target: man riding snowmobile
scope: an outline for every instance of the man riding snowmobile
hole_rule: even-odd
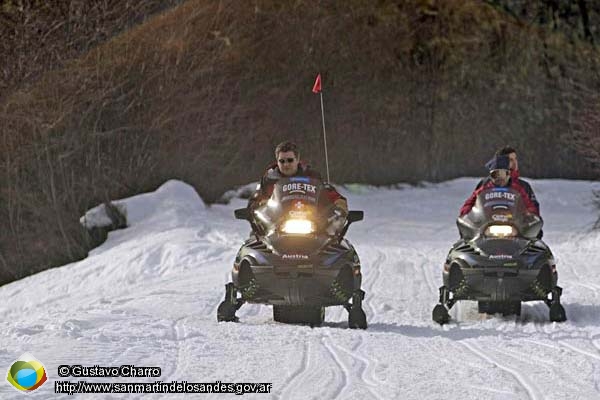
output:
[[[528,212],[535,214],[539,216],[539,203],[532,201],[529,194],[526,190],[521,181],[514,179],[510,169],[510,160],[509,156],[503,155],[497,155],[486,164],[490,172],[488,177],[480,182],[475,190],[462,206],[460,212],[460,216],[466,215],[473,207],[478,196],[483,190],[497,186],[508,187],[512,187],[521,194],[526,206]]]
[[[496,151],[494,157],[485,165],[489,168],[494,161],[496,156],[503,155],[507,156],[509,160],[509,167],[511,183],[513,185],[522,187],[533,204],[537,209],[536,214],[541,216],[540,209],[540,205],[534,192],[530,184],[521,178],[517,154],[516,149],[510,146],[504,146]],[[475,189],[476,190],[491,181],[490,176],[480,180]],[[543,235],[543,230],[541,230],[537,238],[542,239]]]
[[[538,209],[521,186],[511,183],[508,156],[500,155],[487,164],[490,169],[490,181],[484,184],[469,197],[461,209],[457,224],[461,238],[450,250],[443,268],[443,285],[440,289],[440,300],[433,310],[432,317],[434,321],[443,324],[449,321],[449,309],[459,300],[476,300],[481,313],[521,314],[521,301],[543,300],[550,308],[549,315],[551,321],[560,322],[566,320],[565,311],[560,302],[562,290],[557,284],[556,264],[549,247],[538,238],[543,222],[537,213]]]
[[[366,317],[361,305],[364,293],[360,288],[361,281],[360,262],[352,245],[343,237],[350,224],[362,219],[362,211],[348,211],[346,199],[330,185],[322,182],[320,175],[299,162],[299,155],[295,144],[283,141],[275,150],[277,164],[268,169],[262,178],[246,209],[236,210],[236,218],[248,220],[252,227],[252,235],[242,246],[235,260],[232,275],[233,282],[227,284],[225,299],[218,308],[218,321],[238,321],[235,312],[245,302],[273,305],[273,313],[275,321],[306,323],[317,325],[323,322],[324,307],[332,305],[344,305],[349,312],[349,327],[366,329]]]
[[[274,185],[281,177],[302,176],[313,177],[321,180],[320,174],[316,171],[312,170],[309,166],[300,161],[297,146],[294,142],[285,141],[276,146],[275,151],[276,162],[268,166],[260,181],[255,192],[251,197],[249,201],[248,208],[255,209],[266,202],[272,194]],[[347,200],[337,192],[333,186],[328,185],[325,193],[327,197],[344,215],[348,212]]]

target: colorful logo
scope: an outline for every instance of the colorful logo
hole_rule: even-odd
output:
[[[36,359],[31,354],[25,353],[18,358],[10,367],[7,373],[7,381],[18,390],[24,392],[30,392],[36,390],[47,381],[47,377],[45,369],[41,362]]]

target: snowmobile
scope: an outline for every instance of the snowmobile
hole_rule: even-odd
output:
[[[484,190],[478,195],[475,205],[469,213],[456,219],[461,239],[453,245],[446,259],[443,270],[443,286],[439,288],[439,303],[433,308],[432,317],[435,322],[443,325],[449,321],[449,309],[459,300],[477,300],[479,312],[488,314],[521,315],[521,302],[541,300],[549,306],[549,320],[556,322],[566,321],[565,311],[559,300],[563,291],[557,284],[557,274],[555,260],[548,246],[538,238],[544,223],[540,217],[526,212],[525,204],[519,193],[510,187],[495,187]]]
[[[318,327],[324,320],[324,311],[327,306],[343,305],[349,313],[348,322],[350,328],[367,329],[367,323],[362,304],[365,294],[361,289],[361,265],[355,249],[344,237],[350,224],[363,219],[363,211],[350,211],[345,218],[325,197],[326,186],[321,180],[311,177],[298,176],[282,178],[275,184],[273,192],[267,203],[253,210],[245,208],[235,210],[235,218],[250,221],[252,229],[250,237],[242,244],[233,264],[232,281],[225,286],[225,300],[218,306],[217,321],[238,321],[235,313],[245,302],[273,305],[273,318],[276,322],[307,324]]]

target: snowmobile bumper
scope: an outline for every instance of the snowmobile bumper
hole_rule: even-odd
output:
[[[342,305],[347,304],[353,293],[361,287],[362,277],[358,257],[352,247],[339,246],[330,251],[299,259],[291,259],[265,251],[242,247],[234,265],[232,273],[232,280],[246,302],[275,305],[306,305],[325,306]]]
[[[361,276],[358,270],[356,274],[350,268],[342,269],[323,268],[319,266],[304,265],[296,266],[255,266],[251,268],[255,278],[255,283],[258,287],[256,294],[247,300],[248,302],[278,305],[317,305],[326,306],[346,304],[352,295],[354,289],[360,287]]]
[[[455,300],[500,301],[527,301],[546,300],[548,295],[557,282],[557,274],[546,264],[540,268],[524,268],[499,266],[471,267],[462,262],[454,262],[449,269],[443,273],[444,284],[453,294]]]

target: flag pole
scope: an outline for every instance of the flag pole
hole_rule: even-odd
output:
[[[326,183],[329,183],[330,179],[328,160],[326,133],[324,113],[324,106],[322,90],[321,83],[321,77],[320,72],[316,78],[312,91],[320,94],[320,98],[322,115],[322,120],[323,134],[325,154],[326,170],[326,174],[327,178]]]
[[[326,135],[325,123],[324,114],[324,110],[323,95],[321,91],[320,94],[321,105],[322,117],[323,135],[324,143],[325,155],[326,167],[327,181],[325,182],[329,183],[330,179],[328,160],[327,144]]]

